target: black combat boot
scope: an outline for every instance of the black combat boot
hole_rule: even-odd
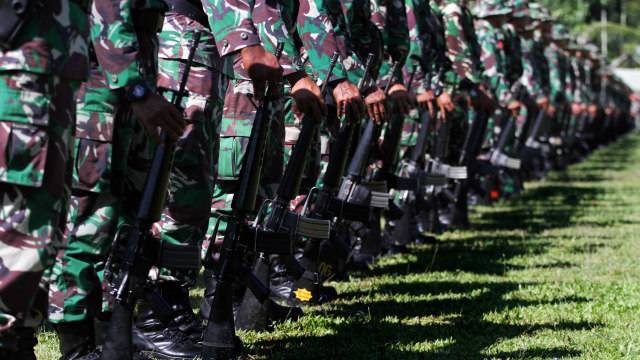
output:
[[[201,319],[196,316],[193,312],[189,298],[189,292],[187,287],[181,285],[177,282],[173,281],[170,281],[159,284],[158,288],[161,295],[167,302],[171,308],[173,320],[178,330],[182,332],[190,338],[195,343],[201,343],[204,328]]]
[[[145,355],[149,355],[153,358],[162,359],[180,360],[185,359],[193,359],[200,355],[201,348],[192,341],[186,334],[179,330],[179,324],[172,320],[166,321],[162,321],[158,315],[144,302],[139,305],[137,317],[132,329],[133,345],[136,350]]]
[[[18,327],[14,330],[17,337],[17,350],[13,358],[23,360],[36,360],[36,358],[34,350],[37,343],[37,339],[35,335],[35,329],[28,327]]]
[[[61,354],[60,360],[76,360],[81,359],[94,351],[95,351],[95,337],[93,319],[86,319],[81,321],[59,323],[54,325],[54,327],[59,338],[60,344],[59,346]]]

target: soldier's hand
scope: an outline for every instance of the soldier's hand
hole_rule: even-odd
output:
[[[452,112],[455,108],[455,105],[452,100],[450,95],[446,92],[442,92],[437,98],[437,103],[441,113],[444,115],[444,114]]]
[[[581,110],[582,108],[580,103],[575,103],[575,102],[571,104],[571,111],[573,115],[577,115],[580,114],[582,110]]]
[[[333,95],[337,105],[337,112],[339,117],[348,114],[355,119],[361,119],[365,113],[365,107],[359,90],[357,86],[346,80],[337,84],[333,91]]]
[[[264,95],[266,84],[269,83],[272,87],[281,81],[283,72],[275,55],[267,51],[260,45],[246,47],[241,50],[241,58],[244,69],[246,70],[253,83],[254,95],[257,99],[261,99]]]
[[[523,105],[520,101],[515,100],[508,103],[510,104],[507,105],[507,109],[511,111],[511,113],[515,116],[517,116],[520,111],[520,110]]]
[[[555,116],[557,110],[555,106],[551,105],[550,104],[547,108],[547,112],[546,110],[548,116],[551,117]]]
[[[433,91],[429,90],[429,91],[421,93],[416,96],[416,99],[418,106],[424,109],[429,111],[430,116],[432,117],[436,114],[434,112],[435,110],[433,104],[434,99],[435,101],[435,95]]]
[[[548,97],[543,97],[536,100],[537,105],[544,109],[549,105],[549,101]]]
[[[163,97],[155,93],[151,93],[140,101],[131,102],[131,107],[136,119],[148,132],[157,143],[162,142],[157,128],[159,128],[164,131],[170,139],[175,140],[181,136],[185,127],[185,122],[181,113],[177,110],[175,106],[169,102]]]
[[[588,106],[588,110],[587,110],[590,116],[595,117],[597,115],[598,109],[597,105],[593,105],[593,104]]]
[[[295,82],[292,88],[292,96],[294,100],[294,110],[295,112],[307,114],[311,116],[315,119],[321,119],[325,117],[327,113],[327,108],[321,96],[321,90],[311,78],[307,76],[303,76]]]
[[[368,114],[375,122],[379,124],[383,123],[386,115],[385,104],[386,97],[383,90],[379,88],[369,94],[365,98],[365,102]]]
[[[389,96],[393,101],[395,107],[401,114],[406,115],[408,114],[411,108],[411,98],[409,92],[403,84],[395,84],[390,87],[389,92]]]

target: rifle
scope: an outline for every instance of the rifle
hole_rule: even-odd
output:
[[[374,140],[379,133],[380,127],[371,117],[366,124],[357,146],[354,154],[349,164],[346,175],[342,180],[337,197],[342,200],[363,204],[370,203],[371,207],[380,208],[384,208],[388,206],[388,196],[384,196],[384,194],[372,191],[361,184],[366,169],[368,164],[369,154]],[[385,154],[386,165],[390,167],[390,163],[395,159],[395,151],[388,149],[393,154]],[[401,131],[402,123],[395,125],[396,134],[394,134],[394,139],[390,139],[397,146],[399,139],[395,139],[396,135],[401,135]],[[395,74],[399,68],[400,63],[395,61],[392,68],[391,73]],[[387,96],[392,83],[391,79],[386,85],[384,92]],[[387,148],[394,146],[387,144]],[[403,123],[404,118],[399,118]]]
[[[359,126],[356,119],[347,119],[340,128],[336,139],[332,143],[330,157],[327,168],[323,177],[321,188],[312,188],[307,197],[302,213],[305,216],[308,212],[311,217],[322,219],[331,219],[336,220],[331,228],[329,239],[310,238],[304,248],[303,256],[300,260],[301,265],[307,270],[303,273],[307,275],[300,278],[296,283],[295,288],[307,289],[311,288],[341,272],[350,249],[345,242],[338,239],[338,232],[342,233],[341,220],[348,219],[356,221],[367,221],[369,217],[369,206],[349,202],[335,197],[346,166],[352,143],[352,139],[355,135]],[[358,88],[362,92],[368,84],[374,55],[370,54],[367,58],[363,77],[359,81]]]
[[[168,306],[146,286],[149,270],[154,265],[160,265],[178,253],[171,254],[172,251],[180,252],[180,247],[161,243],[151,235],[151,225],[159,219],[164,205],[174,153],[174,143],[168,139],[166,133],[161,132],[162,141],[155,150],[149,172],[146,178],[141,200],[135,217],[126,238],[126,252],[116,275],[112,270],[113,252],[117,250],[119,241],[117,235],[107,266],[109,274],[104,275],[108,278],[115,278],[112,294],[115,302],[101,357],[102,360],[116,360],[131,359],[133,355],[132,340],[132,326],[133,310],[137,299],[144,297],[155,308]],[[183,98],[195,52],[200,41],[201,33],[195,31],[193,40],[178,91],[173,93],[171,103],[179,109]],[[187,260],[184,264],[186,268],[199,268],[199,256],[196,248],[195,262]],[[159,311],[167,317],[167,311]]]
[[[506,117],[507,117],[506,124],[501,130],[496,144],[491,152],[490,159],[490,164],[500,167],[516,170],[520,169],[521,163],[519,159],[510,157],[505,153],[505,148],[509,140],[516,125],[516,116],[511,113],[508,109],[504,109]],[[523,88],[519,85],[515,91],[516,96],[514,97],[519,101],[521,101],[524,94]]]
[[[248,269],[242,265],[242,259],[247,249],[254,248],[257,252],[272,253],[272,248],[260,248],[261,245],[278,245],[258,242],[251,235],[256,233],[246,225],[247,216],[254,211],[259,187],[270,121],[267,107],[270,100],[273,96],[273,86],[268,86],[262,101],[257,108],[238,183],[238,187],[231,204],[231,213],[227,221],[227,226],[220,254],[220,266],[216,279],[217,283],[209,317],[202,344],[202,358],[208,360],[235,359],[238,355],[240,341],[235,334],[235,325],[233,309],[233,283],[238,278],[244,281],[249,289],[254,293],[260,302],[264,302],[269,296],[270,289]],[[283,44],[279,42],[275,54],[278,59],[282,52]],[[289,247],[289,239],[286,237],[278,243],[284,243],[284,247]],[[249,243],[253,238],[254,244]]]
[[[305,114],[302,123],[302,128],[298,139],[285,170],[282,180],[279,185],[274,199],[265,201],[263,208],[268,204],[269,210],[263,224],[263,237],[255,241],[270,241],[269,235],[274,234],[289,238],[290,243],[294,244],[298,236],[306,236],[314,238],[325,239],[329,237],[330,221],[317,219],[304,218],[290,211],[289,206],[290,202],[298,195],[313,138],[321,121]],[[261,320],[266,320],[268,308],[250,291],[246,291],[236,319],[236,325],[243,329],[261,329],[265,324],[256,324]],[[269,280],[269,266],[262,252],[256,260],[254,267],[254,275],[266,284]],[[297,278],[301,277],[304,272],[294,258],[288,257],[285,262],[288,271]],[[339,54],[335,52],[331,59],[327,76],[321,87],[321,96],[323,99],[326,93],[326,88],[338,59]],[[313,300],[315,293],[310,291],[311,298],[301,297],[303,301]],[[260,226],[260,218],[261,210],[255,222],[256,227]],[[250,309],[262,309],[257,311]]]
[[[418,109],[421,123],[416,145],[415,145],[410,154],[409,159],[402,161],[401,174],[407,176],[390,178],[389,179],[394,181],[392,187],[401,192],[399,210],[403,213],[397,221],[388,221],[387,223],[391,229],[387,242],[393,242],[394,244],[405,245],[411,240],[411,228],[410,224],[413,213],[411,205],[410,193],[414,193],[416,197],[420,191],[423,172],[419,171],[418,165],[419,159],[425,154],[428,139],[430,123],[430,117],[428,111]],[[414,62],[414,68],[410,76],[407,88],[410,89],[417,69],[417,64]],[[395,143],[390,144],[386,149],[383,143],[383,155],[390,151],[396,151],[398,146],[394,147]],[[399,142],[401,135],[401,129],[399,129],[397,134],[391,133],[385,140],[397,136]],[[383,169],[385,166],[384,159],[391,161],[389,154],[383,158]]]
[[[465,176],[461,176],[455,180],[455,185],[452,198],[454,205],[454,210],[452,220],[453,223],[460,221],[462,225],[466,226],[467,221],[467,199],[468,183],[472,175],[471,173],[474,169],[476,157],[482,144],[482,138],[485,133],[489,116],[485,111],[476,112],[476,116],[467,130],[461,152],[459,157],[458,164],[461,168],[466,168],[466,172]]]

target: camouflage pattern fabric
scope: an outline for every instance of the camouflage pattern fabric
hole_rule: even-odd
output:
[[[60,245],[70,187],[71,173],[72,131],[75,120],[74,92],[81,81],[86,78],[88,70],[87,49],[88,27],[86,4],[64,0],[52,0],[35,9],[9,47],[0,52],[0,119],[0,193],[2,200],[2,211],[0,217],[0,313],[0,349],[14,346],[13,328],[19,326],[35,327],[44,316],[46,308],[34,307],[34,303],[46,304],[46,291],[39,289],[42,274],[53,263],[56,247]]]
[[[219,150],[217,162],[217,176],[213,194],[211,210],[212,217],[209,222],[208,237],[217,236],[222,237],[226,228],[226,224],[223,220],[225,212],[231,210],[231,204],[237,185],[250,135],[258,104],[252,99],[253,87],[250,80],[236,79],[228,82],[224,97],[224,104],[220,126]],[[259,195],[262,199],[272,198],[283,173],[284,145],[283,98],[269,100],[267,108],[270,124],[261,183],[262,185]],[[240,61],[234,61],[236,70],[240,73],[238,77],[248,76],[239,65]],[[217,227],[217,235],[213,232]]]
[[[336,0],[299,0],[299,8],[296,20],[296,29],[304,47],[304,54],[317,77],[322,80],[327,79],[328,66],[331,58],[336,51],[340,54],[340,60],[333,69],[332,77],[333,81],[346,78],[356,85],[364,72],[364,66],[353,51],[353,45],[347,35],[346,20],[342,12],[340,3]]]
[[[102,309],[100,304],[104,267],[111,243],[116,231],[121,208],[119,199],[124,190],[124,181],[127,167],[126,156],[133,132],[133,127],[129,118],[124,114],[118,114],[118,96],[109,90],[103,73],[97,64],[92,67],[89,81],[83,84],[77,96],[77,109],[78,107],[72,192],[69,210],[69,217],[66,228],[64,242],[56,257],[56,262],[51,272],[49,295],[49,320],[54,323],[83,320],[90,314],[94,314]]]
[[[112,0],[95,0],[92,7],[91,22],[91,38],[97,61],[93,66],[90,81],[86,83],[77,100],[80,111],[76,143],[77,155],[69,222],[67,224],[64,243],[58,252],[55,265],[52,269],[49,314],[53,322],[80,321],[106,308],[100,302],[107,295],[102,292],[104,265],[116,230],[121,223],[131,219],[139,201],[154,145],[145,132],[131,117],[127,104],[121,101],[121,88],[144,80],[153,86],[157,70],[157,39],[155,33],[162,20],[163,2],[151,1],[144,3],[123,0],[118,2],[119,7],[114,8]]]
[[[446,55],[451,63],[452,71],[447,73],[445,81],[448,89],[452,94],[461,84],[467,87],[471,84],[481,84],[483,77],[483,68],[480,62],[480,45],[478,44],[473,25],[473,18],[467,8],[461,5],[460,0],[444,0],[444,5],[442,8],[442,15],[444,20],[445,36],[447,47],[447,51]]]
[[[163,28],[160,35],[158,88],[163,89],[168,101],[179,88],[193,35],[197,31],[201,32],[201,37],[187,83],[188,96],[184,97],[182,106],[187,124],[183,134],[176,143],[173,166],[170,178],[169,191],[164,210],[160,221],[154,224],[154,231],[162,240],[174,244],[200,245],[205,236],[208,227],[214,178],[214,161],[218,148],[217,130],[222,114],[222,100],[217,89],[227,85],[220,83],[225,79],[217,69],[221,64],[214,39],[208,28],[184,15],[168,12],[165,17]],[[166,280],[176,280],[191,285],[195,283],[197,272],[163,269],[160,276]]]

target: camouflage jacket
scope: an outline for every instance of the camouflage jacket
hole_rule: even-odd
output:
[[[451,64],[453,71],[447,72],[444,81],[451,92],[456,89],[463,88],[479,84],[483,81],[483,67],[480,61],[480,55],[481,51],[476,36],[473,23],[473,18],[468,8],[461,5],[459,0],[444,0],[445,5],[442,8],[442,13],[445,26],[445,37],[447,45],[447,56]]]
[[[532,38],[523,38],[521,42],[523,55],[522,57],[523,73],[521,77],[521,82],[527,91],[529,95],[537,99],[539,99],[545,96],[545,92],[543,86],[542,76],[541,72],[543,68],[540,63],[540,59],[536,54],[537,49],[536,46],[536,41]]]
[[[194,63],[198,65],[191,68],[188,81],[186,87],[188,91],[207,96],[211,96],[217,84],[217,76],[213,69],[221,70],[221,60],[218,54],[214,39],[208,27],[193,20],[185,15],[169,12],[165,16],[163,27],[158,37],[159,41],[158,57],[160,61],[157,82],[158,87],[175,90],[179,89],[179,82],[182,77],[196,30],[201,33],[200,40],[193,59]]]
[[[262,45],[268,52],[274,52],[279,42],[284,45],[280,61],[285,76],[300,71],[299,65],[299,54],[292,35],[293,30],[294,4],[290,1],[242,0],[203,0],[203,7],[208,16],[211,30],[216,42],[216,46],[222,59],[222,71],[229,76],[236,76],[242,78],[248,78],[247,74],[235,74],[232,69],[235,56],[227,56],[249,46]]]
[[[504,36],[503,45],[504,53],[509,55],[504,57],[507,80],[511,86],[517,82],[518,82],[523,73],[522,52],[521,39],[516,30],[512,24],[508,23],[502,26]]]
[[[94,0],[92,8],[91,25],[91,37],[96,56],[105,74],[109,88],[113,90],[122,88],[146,80],[150,85],[154,85],[155,81],[151,81],[157,74],[145,73],[158,67],[151,63],[157,60],[156,54],[148,54],[153,50],[148,48],[139,39],[140,32],[153,33],[160,29],[152,27],[161,25],[155,23],[155,16],[160,16],[166,9],[165,3],[160,0],[120,0],[116,2],[118,6],[114,6],[114,1],[104,0]],[[150,12],[134,20],[136,13],[145,11]],[[136,21],[150,23],[148,24],[135,24]]]
[[[159,35],[159,48],[158,57],[162,59],[178,59],[187,60],[195,31],[201,32],[200,41],[195,53],[194,62],[211,68],[220,69],[220,57],[218,53],[213,35],[206,24],[201,24],[191,19],[184,15],[170,12],[166,13],[162,29]]]
[[[356,85],[363,75],[364,68],[362,63],[355,54],[347,34],[346,20],[343,13],[340,2],[336,0],[299,0],[299,6],[296,20],[297,26],[297,32],[304,48],[304,53],[316,76],[321,79],[326,79],[331,57],[337,51],[340,57],[340,61],[336,65],[333,71],[331,79],[336,80],[346,78]]]
[[[584,67],[584,63],[583,59],[574,56],[571,61],[572,72],[572,76],[574,80],[573,87],[573,92],[572,94],[574,102],[586,104],[588,101],[586,85],[586,75]]]
[[[475,22],[475,27],[478,40],[481,47],[481,60],[484,67],[484,71],[483,76],[487,81],[489,88],[495,95],[498,100],[504,105],[511,100],[510,86],[507,79],[503,49],[502,35],[500,33],[500,29],[494,27],[490,22],[480,19]]]
[[[374,61],[371,74],[373,79],[380,79],[385,82],[387,78],[391,77],[390,71],[392,61],[404,62],[409,48],[409,32],[407,26],[405,4],[399,0],[343,0],[341,2],[346,21],[350,42],[354,47],[355,53],[362,59],[366,59],[369,54],[374,54]],[[399,71],[397,74],[392,75],[399,79],[402,75]]]
[[[566,90],[568,87],[570,81],[569,77],[570,65],[569,61],[564,51],[554,43],[551,43],[545,50],[545,54],[549,67],[550,95],[550,99],[555,105],[559,105],[562,102],[572,100]]]
[[[419,67],[416,71],[414,86],[417,94],[429,90],[433,90],[441,86],[439,78],[440,71],[444,66],[443,62],[446,49],[446,45],[444,37],[444,30],[441,20],[430,5],[429,0],[406,0],[405,4],[407,13],[407,19],[409,31],[410,44],[408,58],[406,76],[412,72],[414,67],[414,60],[417,60]]]
[[[383,53],[384,59],[379,72],[379,77],[381,84],[385,84],[390,81],[397,82],[402,80],[401,66],[397,74],[390,74],[394,61],[404,65],[410,46],[410,39],[407,21],[407,14],[404,0],[376,0],[371,2],[372,6],[371,20],[378,29],[382,35]]]
[[[23,70],[38,74],[55,75],[72,80],[83,80],[87,78],[89,69],[88,64],[88,14],[89,8],[88,1],[58,0],[42,1],[42,7],[35,9],[33,14],[29,15],[23,27],[17,35],[9,49],[0,51],[0,71],[15,70]]]

